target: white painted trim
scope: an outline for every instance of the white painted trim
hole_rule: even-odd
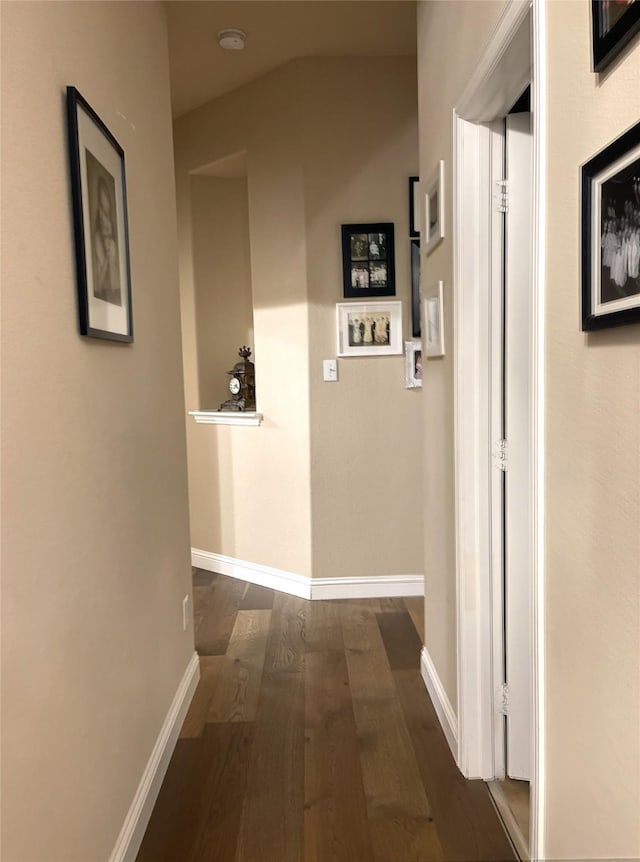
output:
[[[454,110],[454,240],[453,310],[454,314],[454,491],[455,501],[457,661],[459,751],[456,760],[466,778],[493,778],[492,714],[493,710],[491,671],[492,665],[490,536],[490,462],[479,455],[491,450],[489,403],[490,330],[491,262],[490,178],[486,168],[490,161],[491,131],[485,126],[462,120]]]
[[[546,778],[545,771],[545,715],[546,711],[544,614],[545,602],[545,406],[546,397],[545,378],[545,328],[547,205],[548,176],[547,171],[548,108],[546,0],[533,0],[533,64],[532,109],[534,125],[534,213],[533,235],[534,249],[533,274],[534,358],[533,367],[534,424],[533,433],[533,535],[533,578],[532,615],[533,680],[532,684],[533,722],[532,761],[529,850],[532,861],[546,858],[545,823]]]
[[[195,420],[198,424],[229,425],[238,426],[259,426],[263,420],[263,414],[255,412],[210,410],[203,411],[189,411],[189,415],[193,416]]]
[[[232,577],[262,586],[291,594],[306,599],[311,599],[310,579],[308,577],[267,566],[245,561],[229,556],[192,548],[192,565],[205,570]]]
[[[161,728],[113,850],[109,858],[109,862],[134,862],[140,847],[184,720],[200,677],[198,655],[194,653],[186,669]]]
[[[532,79],[531,64],[523,68],[522,60],[528,53],[527,35],[522,26],[530,12],[531,0],[512,0],[507,5],[486,45],[481,58],[455,105],[457,114],[472,122],[489,122],[505,112],[502,108],[503,103],[510,109]]]
[[[489,423],[483,403],[490,383],[485,374],[488,354],[486,309],[477,296],[490,296],[489,237],[480,235],[489,219],[482,202],[490,200],[491,192],[484,187],[489,165],[487,142],[490,130],[486,124],[504,115],[531,76],[534,91],[540,92],[545,63],[539,48],[529,49],[530,29],[539,28],[542,0],[534,0],[533,12],[530,2],[509,2],[476,68],[454,109],[454,305],[458,310],[454,323],[456,336],[454,372],[457,618],[458,622],[458,765],[467,777],[493,778],[494,774],[493,706],[491,636],[491,608],[485,600],[491,595],[490,536],[487,519],[490,496],[487,482],[490,445]],[[540,305],[544,267],[544,244],[537,215],[535,239],[538,271],[534,278],[534,324],[539,347],[543,324]],[[540,409],[541,358],[537,353],[534,359],[534,422],[537,427],[533,448],[542,449],[543,441]],[[539,137],[544,134],[539,124],[534,127],[534,145],[536,156],[535,206],[539,208],[544,189]],[[537,508],[534,529],[541,542],[539,519],[542,513],[539,493],[543,476],[539,468],[540,451],[534,452],[536,470],[534,493]],[[538,559],[534,587],[539,592],[543,561]],[[533,737],[537,734],[541,707],[534,706]],[[535,102],[538,119],[544,122],[544,103]],[[534,615],[541,611],[539,594],[532,604]],[[539,687],[543,681],[537,672],[534,685]]]
[[[423,647],[421,653],[420,665],[421,675],[431,699],[448,743],[455,759],[457,757],[458,745],[458,728],[456,716],[427,648]]]
[[[420,575],[389,575],[387,576],[355,577],[315,579],[311,579],[311,598],[315,600],[365,598],[395,597],[424,596],[424,577]]]
[[[313,578],[207,551],[192,548],[192,565],[205,570],[233,577],[309,600],[419,596],[424,595],[424,576],[419,574],[334,578]]]

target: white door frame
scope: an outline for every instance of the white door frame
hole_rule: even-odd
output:
[[[532,94],[534,164],[533,270],[533,506],[533,585],[531,598],[533,646],[531,825],[529,846],[532,860],[544,858],[543,831],[544,774],[543,770],[544,696],[543,612],[544,446],[544,297],[546,209],[546,23],[545,0],[513,0],[506,7],[474,73],[453,109],[453,126],[454,364],[456,567],[458,659],[458,766],[466,777],[489,779],[495,777],[496,747],[494,728],[492,583],[491,560],[490,408],[492,249],[497,240],[492,211],[491,167],[497,136],[493,122],[505,115],[530,81]]]

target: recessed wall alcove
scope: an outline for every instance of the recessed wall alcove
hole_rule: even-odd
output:
[[[237,360],[238,348],[243,344],[254,350],[248,195],[247,152],[240,151],[193,170],[190,177],[191,220],[193,235],[193,262],[198,390],[200,410],[216,410],[229,395],[227,373]]]

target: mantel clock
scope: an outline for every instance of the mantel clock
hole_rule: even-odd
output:
[[[243,345],[238,352],[240,359],[227,374],[230,376],[228,385],[231,397],[221,404],[220,411],[256,411],[255,388],[255,365],[250,361],[251,349]]]

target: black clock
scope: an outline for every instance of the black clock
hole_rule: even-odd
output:
[[[239,349],[238,355],[240,359],[228,373],[230,377],[228,385],[230,393],[232,397],[221,404],[220,409],[224,411],[255,411],[256,407],[255,394],[255,366],[249,359],[251,352],[250,348],[244,346]]]

